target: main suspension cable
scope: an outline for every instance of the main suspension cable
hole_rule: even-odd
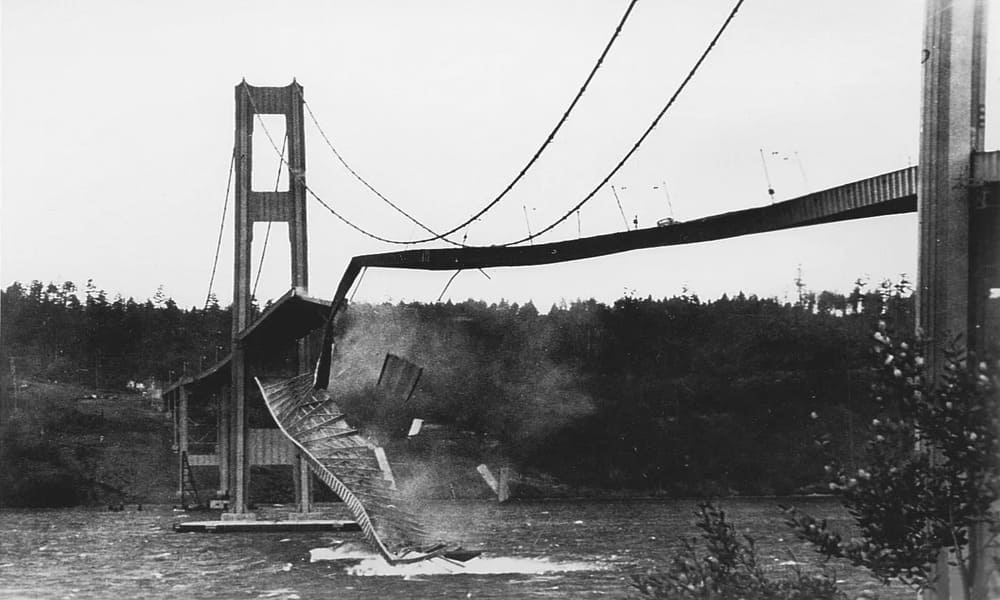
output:
[[[390,242],[400,244],[418,244],[441,239],[452,244],[465,247],[465,244],[450,240],[444,237],[453,234],[477,220],[499,203],[527,173],[535,164],[563,126],[589,86],[620,34],[638,0],[631,0],[625,12],[596,62],[571,102],[557,123],[530,159],[500,193],[483,208],[458,225],[445,232],[424,239]],[[401,214],[427,231],[434,233],[415,218],[392,202],[353,169],[334,146],[322,128],[310,107],[303,97],[302,101],[318,131],[330,149],[345,168],[360,182],[373,193]]]
[[[235,165],[236,153],[236,148],[234,144],[231,154],[231,159],[227,181],[226,191],[223,209],[213,263],[209,285],[205,303],[205,309],[207,309],[211,299],[218,263],[224,230],[233,175]]]
[[[300,90],[300,96],[312,121],[323,139],[339,161],[357,181],[363,184],[366,188],[396,211],[433,236],[422,240],[408,241],[389,241],[389,243],[402,244],[415,244],[440,239],[457,246],[465,247],[462,243],[454,242],[443,237],[453,232],[447,232],[443,234],[438,234],[385,196],[349,165],[340,153],[334,146],[320,125],[309,105],[301,95]]]
[[[687,86],[734,18],[745,0],[738,0],[723,23],[679,86],[652,122],[631,148],[611,171],[592,190],[589,194],[561,217],[546,227],[533,234],[498,246],[510,246],[528,242],[548,232],[566,220],[595,196],[635,153],[651,133]]]
[[[662,118],[672,106],[691,80],[732,21],[745,0],[737,0],[727,17],[699,58],[676,90],[645,131],[615,167],[579,202],[560,218],[544,228],[523,238],[508,242],[496,246],[511,246],[530,241],[550,231],[570,217],[595,196],[598,192],[625,164],[635,153],[659,123]],[[304,189],[325,208],[342,222],[364,235],[381,242],[399,245],[417,244],[422,241],[411,241],[396,240],[377,235],[357,225],[339,213],[303,182]],[[276,152],[281,153],[263,122],[260,121],[265,134]],[[252,97],[248,92],[248,99],[257,113]],[[450,244],[461,245],[449,240]],[[423,241],[440,238],[434,237]]]
[[[353,229],[366,236],[381,242],[399,244],[400,242],[386,238],[370,232],[357,225],[339,213],[328,204],[304,182],[304,174],[298,172],[294,172],[286,159],[281,156],[281,152],[278,147],[265,123],[261,118],[251,94],[247,93],[247,97],[252,109],[256,115],[259,123],[273,149],[279,155],[281,164],[288,166],[290,174],[302,185],[306,192],[315,199],[332,214]]]

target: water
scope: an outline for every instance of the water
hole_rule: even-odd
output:
[[[390,567],[367,550],[355,533],[174,533],[171,525],[182,520],[204,520],[206,515],[178,514],[165,507],[129,512],[106,512],[86,509],[0,511],[0,598],[237,598],[302,599],[333,596],[339,599],[402,598],[417,600],[428,598],[627,598],[629,575],[663,563],[678,546],[678,537],[694,535],[694,501],[593,501],[496,504],[484,501],[442,501],[426,506],[424,516],[433,530],[472,548],[483,548],[488,551],[462,568],[446,564]],[[792,561],[816,565],[816,557],[786,530],[774,499],[723,501],[731,520],[757,537],[763,563],[782,570]],[[877,587],[882,599],[913,597],[906,588],[880,588],[858,571],[839,564],[835,572],[848,591]],[[822,515],[843,515],[832,501],[808,501],[808,509]],[[340,559],[309,561],[311,557]]]

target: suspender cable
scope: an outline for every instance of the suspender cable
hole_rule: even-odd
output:
[[[251,294],[251,299],[256,298],[256,293],[260,278],[268,245],[269,238],[271,230],[272,222],[268,220],[265,238],[262,247],[262,252]],[[285,151],[287,147],[288,136],[286,135],[283,139],[280,156],[279,157],[280,161],[277,171],[275,185],[275,192],[279,191],[281,171],[285,163],[284,159]]]
[[[207,308],[211,299],[214,282],[218,264],[228,206],[228,203],[235,164],[236,149],[234,145],[231,155],[231,159],[225,197],[224,204],[215,253],[207,295],[206,294],[205,308]]]

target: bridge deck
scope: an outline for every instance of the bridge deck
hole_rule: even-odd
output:
[[[403,251],[354,257],[359,266],[435,270],[550,264],[654,247],[695,243],[811,225],[916,211],[916,167],[911,167],[770,205],[740,210],[669,225],[528,246],[512,246],[472,247]]]

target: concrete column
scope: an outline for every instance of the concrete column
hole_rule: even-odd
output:
[[[970,319],[971,323],[970,346],[980,352],[993,352],[1000,357],[1000,184],[980,185],[972,189],[970,216]]]
[[[235,162],[235,192],[234,215],[235,224],[234,249],[234,285],[232,331],[233,343],[237,337],[249,324],[249,319],[253,226],[248,205],[251,188],[252,162],[252,138],[254,130],[254,115],[251,103],[250,87],[245,81],[236,87],[235,98],[236,103]]]
[[[923,86],[918,193],[918,213],[920,236],[917,296],[917,325],[929,342],[927,361],[929,372],[937,376],[944,363],[943,351],[956,338],[961,345],[982,348],[988,333],[983,329],[979,281],[983,264],[994,260],[983,255],[998,251],[996,230],[987,233],[971,225],[973,153],[983,150],[985,111],[986,2],[982,0],[927,0],[923,52]],[[936,585],[924,597],[944,600],[966,598],[957,570],[948,565],[948,556],[943,552],[936,567]],[[969,576],[978,583],[975,598],[985,598],[984,586],[995,566],[993,555],[975,536],[968,550],[974,572]]]
[[[186,390],[182,385],[178,389],[177,423],[178,463],[178,484],[179,498],[182,508],[184,507],[184,481],[185,477],[184,468],[185,457],[188,450],[188,399]]]
[[[218,403],[217,432],[217,438],[218,442],[217,449],[219,476],[218,489],[221,494],[228,496],[230,489],[229,475],[230,431],[230,395],[228,387],[223,387],[216,399]]]
[[[970,189],[973,152],[982,150],[985,65],[985,2],[981,0],[927,0],[923,53],[923,94],[918,192],[918,214],[920,234],[917,308],[918,326],[932,344],[927,366],[935,373],[942,365],[942,346],[960,335],[962,344],[967,344],[970,328]]]
[[[240,344],[236,343],[233,350],[231,366],[232,374],[232,396],[233,400],[231,417],[232,429],[230,440],[232,461],[230,467],[230,475],[232,484],[230,499],[230,512],[243,515],[247,513],[250,467],[247,459],[248,423],[245,399],[246,395],[246,384],[245,351]]]
[[[235,142],[235,191],[234,214],[235,228],[233,313],[232,318],[232,352],[231,365],[229,445],[230,512],[238,514],[246,513],[249,468],[246,462],[246,383],[245,354],[239,343],[239,335],[249,324],[253,226],[248,203],[251,190],[252,160],[252,137],[254,128],[250,86],[244,81],[235,88],[236,121]]]
[[[295,288],[300,288],[308,293],[307,217],[306,204],[306,178],[303,100],[303,90],[301,85],[294,81],[287,88],[286,127],[288,143],[289,188],[291,195],[293,216],[288,227],[289,239],[291,247],[291,285]]]
[[[306,171],[305,154],[303,96],[302,86],[294,81],[288,88],[288,111],[286,115],[286,129],[288,137],[289,188],[292,198],[293,216],[288,228],[291,251],[291,283],[294,288],[308,294],[308,260],[306,206]],[[301,455],[296,454],[294,469],[294,479],[297,510],[301,513],[310,513],[312,509],[312,479],[308,464]],[[302,373],[311,368],[307,340],[303,339],[297,342],[297,373]]]
[[[307,462],[300,454],[296,454],[295,463],[293,467],[295,490],[295,495],[297,511],[301,513],[310,513],[312,510],[312,496],[311,473]]]

